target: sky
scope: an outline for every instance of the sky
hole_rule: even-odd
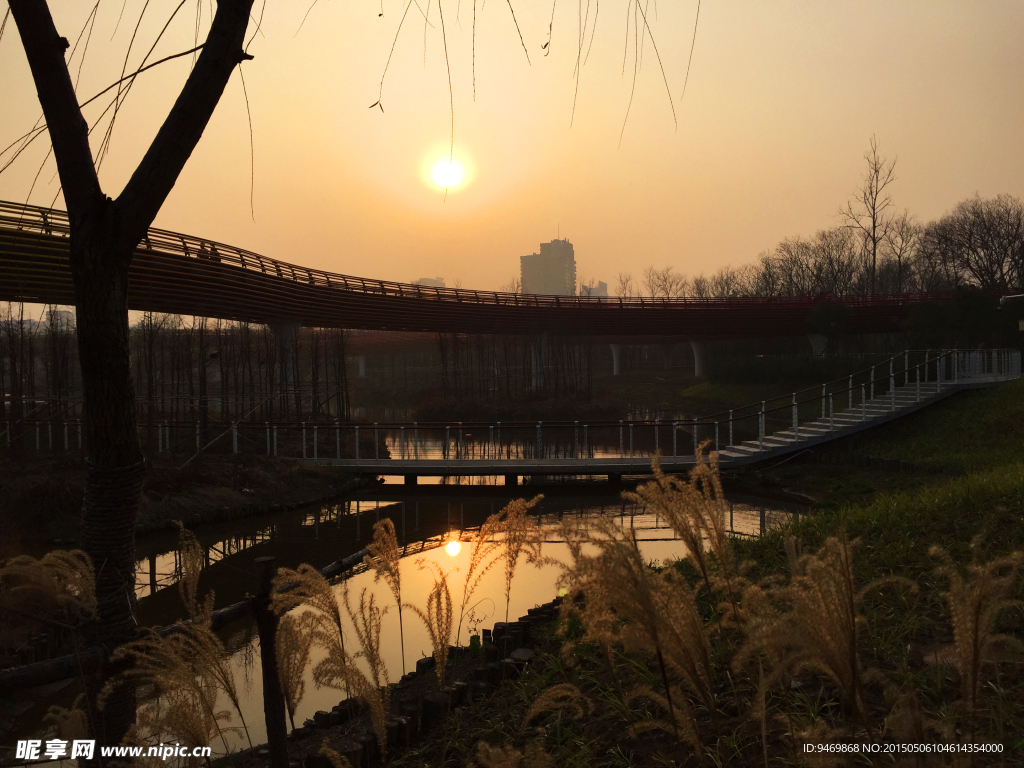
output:
[[[893,201],[927,223],[970,195],[1024,194],[1024,45],[1024,1],[704,1],[687,79],[697,0],[646,0],[641,15],[631,0],[550,3],[505,0],[378,0],[362,2],[280,0],[266,4],[259,30],[250,22],[252,59],[233,76],[200,143],[154,225],[228,243],[286,261],[347,274],[402,281],[438,276],[466,288],[499,289],[518,273],[520,257],[559,235],[574,243],[579,277],[616,283],[618,273],[668,266],[691,276],[749,262],[781,240],[838,224],[837,213],[859,184],[870,137],[876,136],[883,156],[897,159]],[[127,54],[128,72],[137,68],[179,2],[152,0],[140,21],[145,0],[100,0],[81,72],[82,43],[70,62],[82,102],[120,78]],[[142,73],[121,107],[99,175],[106,194],[116,198],[142,156],[190,71],[191,55]],[[0,147],[32,128],[41,113],[17,31],[10,21],[0,41]],[[64,206],[45,134],[0,175],[0,199]],[[183,3],[148,62],[191,48],[209,25],[211,0]],[[94,5],[79,0],[50,0],[57,29],[74,44]],[[451,151],[465,176],[445,193],[430,173]],[[92,125],[107,104],[101,97],[84,111]],[[107,124],[104,118],[91,137],[95,153]]]

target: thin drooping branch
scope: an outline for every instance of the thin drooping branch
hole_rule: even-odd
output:
[[[203,43],[187,50],[167,56],[161,59],[141,67],[132,73],[121,78],[79,105],[83,108],[125,81],[131,80],[140,74],[161,64],[196,52],[204,48]]]
[[[691,44],[691,49],[689,55],[686,72],[684,80],[684,84],[681,96],[681,101],[685,94],[686,88],[691,67],[697,31],[697,27],[699,19],[700,4],[700,0],[698,0],[694,27]]]
[[[526,45],[524,40],[510,0],[507,0],[508,4],[518,35],[529,65],[531,63]]]

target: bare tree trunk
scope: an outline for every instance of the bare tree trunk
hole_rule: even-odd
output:
[[[111,650],[132,637],[135,628],[134,589],[135,528],[144,468],[138,432],[130,367],[127,306],[128,268],[135,248],[156,216],[205,129],[235,67],[248,57],[242,48],[253,0],[220,0],[205,44],[180,94],[142,160],[116,201],[104,195],[95,169],[85,120],[63,55],[70,43],[57,32],[47,4],[41,0],[8,0],[23,45],[51,139],[70,222],[70,261],[75,289],[79,352],[84,398],[84,417],[89,456],[81,524],[82,545],[95,566],[98,613],[92,638]],[[103,745],[119,744],[136,717],[134,688],[123,684],[108,698],[103,710],[90,705],[92,736]]]

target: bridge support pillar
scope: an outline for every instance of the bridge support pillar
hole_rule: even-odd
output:
[[[697,377],[702,377],[706,375],[706,342],[702,341],[692,340],[690,342],[694,360],[694,375]]]
[[[808,334],[808,339],[811,345],[813,354],[817,356],[823,356],[826,352],[828,345],[828,338],[823,334]]]
[[[419,476],[415,475],[408,474],[404,476],[404,485],[418,485],[418,477]]]
[[[621,487],[622,483],[622,473],[608,473],[608,479],[609,485],[615,488]]]
[[[510,475],[506,474],[504,478],[504,486],[517,486],[519,479],[518,475]]]
[[[613,343],[609,345],[612,354],[613,370],[613,376],[618,376],[621,372],[621,360],[622,344]]]

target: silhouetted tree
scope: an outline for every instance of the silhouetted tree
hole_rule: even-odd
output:
[[[70,222],[70,260],[75,290],[79,352],[83,386],[85,427],[89,456],[81,526],[82,545],[96,566],[97,619],[93,639],[111,649],[128,640],[135,628],[134,603],[135,527],[144,470],[136,416],[130,363],[127,305],[128,268],[135,248],[153,221],[198,142],[235,68],[248,57],[243,48],[244,34],[250,19],[252,0],[220,0],[204,45],[178,98],[137,168],[116,200],[108,197],[101,188],[89,142],[88,128],[64,56],[70,43],[57,31],[47,3],[42,0],[8,0],[26,54],[51,141]],[[135,691],[122,685],[101,709],[91,707],[93,736],[102,744],[118,744],[135,718]]]

